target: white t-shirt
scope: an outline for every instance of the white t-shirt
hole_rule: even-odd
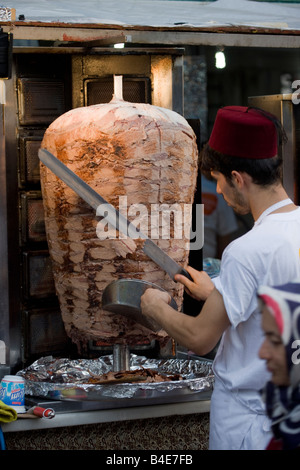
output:
[[[232,208],[228,206],[222,195],[216,192],[216,182],[209,180],[202,175],[201,180],[202,203],[204,204],[204,235],[203,258],[209,257],[213,258],[217,258],[217,236],[224,236],[234,232],[238,229],[238,226],[234,212]]]
[[[215,382],[222,384],[222,389],[238,402],[247,412],[260,414],[264,414],[264,406],[258,393],[265,384],[269,377],[266,367],[265,362],[258,357],[258,352],[263,340],[263,335],[261,327],[261,315],[259,311],[256,292],[259,285],[280,285],[300,277],[300,208],[290,212],[271,214],[259,219],[251,230],[241,237],[235,240],[225,249],[222,257],[220,275],[213,280],[216,288],[221,293],[231,325],[224,332],[214,363]],[[225,427],[230,425],[223,416],[228,413],[225,409],[220,411],[223,415],[221,419],[224,433],[228,432]],[[216,415],[214,419],[220,418]]]

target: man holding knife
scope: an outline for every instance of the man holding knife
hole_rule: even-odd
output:
[[[232,242],[225,250],[222,257],[220,275],[212,281],[204,272],[198,272],[191,267],[187,268],[194,281],[178,274],[175,279],[183,284],[190,295],[206,302],[197,317],[185,315],[170,308],[168,294],[149,288],[141,298],[142,313],[156,321],[180,344],[200,355],[204,355],[211,351],[222,337],[214,363],[215,385],[211,402],[210,425],[210,449],[264,449],[271,437],[270,426],[259,392],[265,384],[269,376],[263,361],[257,355],[263,339],[257,300],[257,289],[259,285],[281,285],[300,276],[300,209],[288,197],[281,183],[282,160],[278,154],[278,141],[284,134],[280,124],[275,117],[259,109],[236,106],[228,106],[218,111],[210,139],[201,156],[201,169],[209,171],[217,183],[217,190],[237,213],[244,214],[251,213],[255,224],[249,232]]]

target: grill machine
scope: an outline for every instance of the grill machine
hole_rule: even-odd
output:
[[[52,121],[69,109],[92,104],[108,102],[113,94],[113,74],[122,74],[124,78],[123,91],[125,100],[150,103],[183,113],[182,48],[160,48],[152,49],[134,48],[119,50],[109,47],[85,48],[81,45],[68,47],[54,44],[46,48],[37,46],[28,48],[25,42],[13,48],[11,78],[0,81],[2,104],[0,108],[3,133],[0,155],[2,179],[1,183],[0,214],[1,227],[0,240],[2,281],[1,286],[2,312],[0,327],[0,337],[4,344],[5,358],[1,367],[13,373],[41,356],[54,355],[77,355],[74,347],[66,336],[55,292],[43,218],[43,206],[40,187],[38,151],[45,130]],[[88,353],[91,357],[113,352],[100,344],[90,344]],[[157,350],[157,344],[137,344],[137,351],[149,351],[153,354],[165,353]]]

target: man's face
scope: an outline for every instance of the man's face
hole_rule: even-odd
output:
[[[211,171],[211,176],[215,179],[217,183],[217,188],[216,186],[217,193],[222,194],[226,202],[237,214],[244,215],[250,213],[250,207],[246,198],[243,192],[239,187],[235,180],[232,178],[232,184],[229,183],[223,174],[217,171]]]
[[[274,318],[265,305],[262,311],[262,327],[265,337],[264,341],[259,350],[259,357],[266,361],[267,369],[272,373],[272,382],[278,386],[285,386],[289,385],[289,377],[288,372],[286,352],[278,327]]]

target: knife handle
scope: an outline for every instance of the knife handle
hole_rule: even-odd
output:
[[[189,273],[183,268],[182,268],[180,272],[176,273],[182,275],[186,277],[191,281],[194,282],[193,279]]]

